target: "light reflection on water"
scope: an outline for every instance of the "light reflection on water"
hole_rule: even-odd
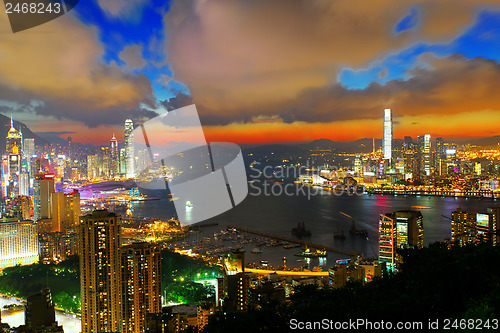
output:
[[[411,206],[431,207],[427,209],[420,209],[424,218],[424,241],[426,245],[449,238],[451,230],[450,221],[451,212],[459,207],[466,210],[486,211],[486,208],[498,205],[498,201],[490,199],[414,196],[399,195],[395,196],[387,195],[337,196],[328,191],[321,191],[319,195],[313,196],[308,200],[307,196],[249,196],[238,206],[228,212],[201,223],[218,223],[218,226],[205,227],[201,233],[193,237],[193,239],[202,239],[210,236],[229,225],[244,227],[266,233],[289,237],[293,237],[290,230],[298,225],[298,221],[303,221],[312,234],[307,240],[327,246],[364,254],[368,257],[377,257],[378,245],[378,215],[404,209],[416,209]],[[276,266],[283,265],[283,257],[287,257],[287,266],[294,267],[303,265],[304,261],[294,256],[301,248],[285,249],[281,247],[263,247],[260,254],[250,253],[255,244],[248,244],[243,246],[246,251],[246,262],[258,262],[263,259],[268,260],[271,265]],[[135,213],[141,216],[148,216],[166,219],[174,216],[173,204],[166,198],[156,201],[147,201],[134,204]],[[363,237],[349,233],[351,220],[342,215],[340,211],[352,216],[356,222],[356,229],[368,229],[368,240]],[[345,258],[345,255],[329,252],[326,266],[332,266],[335,260]],[[343,230],[347,239],[342,240],[333,238],[333,233],[338,233]],[[312,266],[317,266],[320,264],[317,260]]]

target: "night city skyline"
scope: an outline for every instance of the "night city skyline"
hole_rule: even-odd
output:
[[[10,34],[6,15],[2,16],[4,58],[0,65],[2,113],[23,122],[35,132],[61,132],[62,137],[85,143],[106,144],[113,132],[118,133],[123,120],[130,118],[139,123],[171,109],[196,103],[209,141],[230,141],[238,143],[302,142],[323,138],[339,141],[382,137],[378,124],[381,109],[394,109],[395,137],[416,136],[424,132],[445,138],[494,136],[500,134],[493,125],[498,116],[498,101],[494,87],[500,76],[496,46],[500,40],[499,9],[495,1],[456,1],[452,11],[446,9],[446,1],[387,1],[382,5],[348,6],[343,2],[318,1],[304,13],[299,4],[255,2],[195,1],[190,2],[140,1],[93,1],[81,3],[61,18],[22,33]],[[330,19],[341,12],[342,20]],[[229,18],[223,21],[214,18],[222,16]],[[37,47],[36,58],[30,50]]]
[[[499,331],[500,311],[500,124],[500,2],[496,0],[60,0],[5,0],[5,11],[0,14],[0,333],[73,333],[286,332],[299,330],[416,331]]]

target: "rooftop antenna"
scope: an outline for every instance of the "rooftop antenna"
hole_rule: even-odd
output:
[[[375,140],[376,139],[372,138],[373,142],[372,140],[373,152],[374,154],[375,152]]]
[[[11,112],[11,117],[10,118],[11,128],[13,128],[13,120],[12,109]]]

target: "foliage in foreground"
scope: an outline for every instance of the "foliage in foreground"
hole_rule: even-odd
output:
[[[71,312],[75,313],[79,312],[80,304],[80,279],[78,257],[73,257],[57,265],[53,264],[36,264],[25,266],[17,266],[4,269],[3,273],[0,277],[0,293],[12,295],[17,297],[24,298],[38,292],[45,287],[49,287],[51,291],[53,300],[56,306]]]
[[[0,279],[0,293],[12,295],[24,299],[48,286],[51,291],[53,300],[56,306],[70,312],[79,313],[80,309],[80,283],[79,260],[78,255],[58,264],[36,264],[24,266],[17,266],[4,269]],[[212,294],[213,290],[193,281],[204,278],[216,277],[220,273],[218,266],[209,266],[205,261],[184,256],[164,249],[162,253],[162,278],[163,294],[167,302],[184,303],[197,303],[206,301],[207,295]]]
[[[248,312],[229,315],[219,314],[213,317],[205,332],[232,332],[231,328],[240,327],[240,332],[284,331],[288,330],[290,319],[294,318],[300,321],[320,321],[325,318],[336,321],[362,318],[374,321],[386,320],[397,321],[413,320],[427,323],[427,319],[491,319],[500,317],[500,266],[496,263],[500,262],[500,247],[482,246],[447,249],[445,244],[438,243],[419,250],[407,250],[403,252],[404,262],[400,273],[374,281],[366,285],[350,284],[341,289],[324,288],[319,290],[316,286],[308,285],[297,288],[289,302],[278,304],[262,304],[261,310],[252,310]]]

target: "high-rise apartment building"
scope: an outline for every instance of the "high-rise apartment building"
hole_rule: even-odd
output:
[[[158,246],[147,243],[137,243],[123,247],[121,252],[122,302],[121,300],[123,327],[122,332],[139,333],[145,331],[145,322],[148,314],[161,312],[161,251]]]
[[[400,257],[397,252],[398,249],[410,248],[412,247],[419,248],[423,248],[423,217],[420,211],[406,210],[402,210],[393,213],[381,214],[379,221],[379,263],[386,263],[388,270],[394,270],[400,262]]]
[[[135,177],[135,164],[134,147],[133,122],[130,118],[125,121],[124,135],[125,147],[125,158],[126,160],[125,165],[126,173],[126,177],[131,178]]]
[[[39,246],[37,230],[37,225],[31,221],[19,221],[15,222],[0,222],[0,269],[1,269],[18,265],[27,265],[37,263],[39,259]]]
[[[389,160],[389,164],[391,162],[392,156],[393,131],[392,117],[392,113],[391,109],[385,109],[384,112],[384,138],[383,142],[384,152],[384,159]]]
[[[121,303],[122,292],[121,287],[121,255],[120,251],[121,241],[121,216],[102,210],[97,210],[89,214],[81,217],[79,229],[79,236],[81,287],[81,313],[82,333],[122,332]]]
[[[225,308],[228,312],[239,311],[244,311],[248,310],[249,306],[250,273],[244,272],[240,272],[233,275],[227,275],[227,296],[226,300],[224,304]]]

